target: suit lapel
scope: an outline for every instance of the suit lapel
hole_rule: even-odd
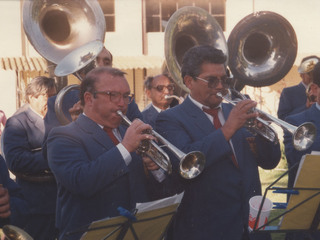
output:
[[[29,119],[29,123],[30,121],[38,131],[42,133],[44,137],[45,130],[44,121],[44,120],[29,107],[28,107],[25,112],[28,119]]]
[[[214,130],[215,129],[212,122],[210,120],[202,110],[198,107],[187,97],[182,104],[180,104],[181,107],[186,114],[190,115],[194,121],[194,125],[196,125],[204,134],[208,134]]]
[[[81,114],[75,122],[79,127],[80,129],[88,134],[99,144],[108,149],[115,145],[114,144],[110,138],[100,126],[89,118]]]

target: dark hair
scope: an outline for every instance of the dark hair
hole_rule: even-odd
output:
[[[155,76],[148,76],[144,82],[144,88],[147,89],[151,89],[152,87],[152,83],[154,79],[158,77],[163,76],[167,77],[171,83],[173,83],[173,79],[166,73],[162,73],[164,74],[160,74]]]
[[[318,62],[315,66],[313,72],[313,83],[315,83],[319,88],[320,86],[320,62]]]
[[[204,63],[225,64],[227,59],[226,55],[220,50],[208,45],[201,45],[199,46],[195,46],[191,48],[187,51],[183,57],[181,71],[181,75],[183,79],[185,77],[184,76],[188,75],[192,77],[197,77],[201,72],[201,65]]]
[[[84,105],[84,96],[85,92],[89,92],[93,94],[95,90],[95,84],[100,80],[100,76],[104,74],[108,74],[114,77],[123,77],[126,73],[116,68],[108,67],[97,67],[99,68],[95,68],[89,72],[81,83],[80,88],[80,95],[81,105]]]
[[[310,56],[305,57],[301,60],[301,64],[302,63],[307,60],[310,59],[316,58],[316,59],[320,60],[320,58],[318,56],[314,55],[310,55]]]
[[[26,92],[26,101],[29,102],[29,96],[37,97],[43,94],[47,94],[49,90],[50,90],[56,87],[55,85],[55,81],[53,78],[49,78],[44,76],[39,76],[34,78],[33,78],[29,84],[27,85]]]

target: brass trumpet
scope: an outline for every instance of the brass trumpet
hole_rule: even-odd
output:
[[[183,178],[188,179],[192,179],[196,177],[203,171],[205,163],[205,157],[202,152],[197,151],[193,151],[187,154],[184,153],[177,148],[159,134],[152,129],[150,134],[157,138],[159,142],[160,142],[172,152],[180,161],[179,173]],[[151,140],[142,143],[142,152],[149,157],[161,168],[169,174],[172,172],[172,166],[169,158],[165,151],[153,141]],[[133,123],[118,109],[117,114],[122,117],[122,118],[129,127]]]
[[[310,122],[304,123],[297,127],[292,125],[269,114],[261,110],[255,108],[253,111],[256,111],[261,114],[265,116],[269,120],[265,120],[259,117],[256,118],[257,121],[263,124],[263,131],[254,124],[250,123],[246,125],[249,129],[251,131],[262,136],[268,140],[272,142],[278,141],[276,132],[274,130],[270,125],[271,122],[273,122],[279,126],[284,130],[288,131],[292,135],[293,145],[296,150],[301,151],[308,149],[314,141],[316,134],[316,128],[314,124]],[[216,94],[219,97],[235,106],[238,101],[234,101],[227,97],[222,95],[220,92]],[[239,96],[243,96],[242,94],[233,89],[232,90]],[[229,92],[228,96],[232,96],[231,95],[230,89]],[[243,100],[245,99],[240,99]]]

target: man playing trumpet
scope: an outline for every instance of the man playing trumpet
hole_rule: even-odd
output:
[[[145,80],[144,85],[145,91],[148,98],[152,101],[142,112],[143,120],[147,123],[154,127],[156,118],[160,112],[165,110],[169,108],[174,98],[170,97],[174,92],[174,84],[171,78],[166,74],[162,74],[155,76],[150,76]]]
[[[147,180],[152,181],[150,173],[148,180],[144,170],[144,163],[151,170],[159,168],[149,159],[144,158],[144,162],[135,153],[142,140],[155,139],[152,135],[144,134],[145,130],[151,129],[150,125],[144,123],[136,118],[127,129],[121,124],[122,119],[117,113],[118,109],[125,114],[132,99],[129,86],[123,72],[117,69],[109,67],[101,67],[90,71],[81,83],[80,90],[80,96],[83,112],[75,121],[65,126],[53,128],[48,137],[47,145],[48,149],[48,159],[50,167],[56,178],[58,187],[57,210],[57,226],[59,230],[59,239],[79,239],[86,227],[93,221],[119,215],[117,208],[122,207],[131,211],[137,202],[144,202],[149,200],[147,189]]]
[[[165,138],[184,152],[201,151],[207,157],[203,172],[196,178],[192,180],[180,179],[175,185],[181,186],[185,193],[175,219],[172,236],[168,236],[169,239],[180,240],[178,239],[189,240],[199,239],[206,240],[239,240],[248,239],[248,228],[249,200],[252,196],[261,195],[261,184],[259,179],[258,166],[267,169],[272,169],[279,163],[281,154],[279,143],[270,142],[259,136],[254,136],[242,126],[250,119],[257,117],[257,113],[249,111],[256,106],[256,102],[248,99],[241,101],[234,107],[230,104],[222,103],[222,98],[218,97],[217,93],[224,92],[228,86],[228,80],[226,72],[226,57],[222,51],[210,46],[196,46],[187,51],[183,59],[181,73],[185,85],[190,89],[190,93],[183,103],[171,109],[160,113],[156,121],[156,128]],[[170,156],[174,170],[173,174],[177,173],[179,162],[174,156]]]

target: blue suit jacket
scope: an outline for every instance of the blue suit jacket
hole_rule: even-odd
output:
[[[155,122],[157,117],[159,113],[154,107],[151,103],[150,105],[145,108],[142,112],[141,115],[142,113],[143,120],[144,122],[149,124],[153,127],[151,128],[155,128]]]
[[[317,134],[315,140],[309,149],[302,151],[298,151],[294,148],[292,138],[292,134],[286,131],[284,133],[284,138],[285,152],[288,163],[288,167],[290,168],[296,163],[300,162],[302,156],[309,153],[313,151],[320,151],[320,110],[317,109],[316,104],[313,104],[310,108],[300,113],[286,117],[285,121],[295,126],[298,126],[306,122],[310,122],[314,123],[317,129]],[[289,172],[288,186],[292,188],[296,173],[297,167]]]
[[[10,208],[11,214],[8,220],[6,222],[5,219],[0,218],[0,227],[4,227],[2,226],[6,224],[11,224],[16,226],[20,226],[21,218],[25,218],[25,214],[27,214],[27,208],[28,210],[27,204],[22,194],[20,186],[17,184],[10,178],[8,170],[5,162],[2,156],[0,154],[0,184],[2,184],[4,188],[7,188],[10,198]]]
[[[43,119],[29,108],[24,111],[9,118],[6,124],[3,139],[3,146],[5,159],[9,170],[16,173],[37,174],[44,172],[45,170],[49,170],[49,166],[47,161],[43,156],[41,148],[44,138],[44,134],[45,132]],[[51,213],[55,213],[56,193],[56,184],[54,181],[48,182],[34,182],[26,181],[17,177],[17,182],[21,187],[24,195],[29,205],[31,213],[40,213],[44,214]]]
[[[279,144],[267,142],[259,137],[254,137],[244,128],[238,130],[231,139],[233,144],[238,162],[239,168],[234,165],[231,158],[232,150],[229,143],[224,138],[221,129],[216,130],[211,122],[202,110],[197,107],[188,97],[182,104],[159,114],[156,123],[156,130],[173,144],[184,152],[199,151],[203,152],[206,157],[206,162],[204,170],[199,176],[191,180],[180,179],[182,188],[185,192],[183,200],[178,210],[173,228],[173,240],[183,239],[222,240],[240,240],[244,229],[248,223],[249,203],[250,196],[261,195],[261,187],[258,170],[258,166],[269,169],[274,168],[279,162],[281,154]],[[222,107],[225,118],[227,118],[232,107],[223,103]],[[180,161],[171,155],[171,159],[176,171]]]
[[[133,208],[137,202],[144,202],[149,200],[146,189],[146,179],[141,158],[134,153],[131,154],[133,160],[127,167],[118,148],[114,145],[109,137],[97,124],[87,117],[81,114],[76,121],[64,126],[54,128],[49,134],[47,143],[49,164],[56,178],[58,186],[57,212],[56,216],[57,220],[57,226],[60,232],[60,239],[79,239],[81,235],[85,230],[83,227],[96,220],[119,215],[117,208],[120,206],[129,210]],[[77,230],[81,228],[80,233],[67,236],[66,232]],[[124,135],[125,129],[122,125],[119,129],[122,136]]]
[[[302,83],[302,81],[300,84],[290,87],[284,88],[280,96],[278,111],[277,113],[279,118],[283,120],[288,116],[294,114],[298,113],[307,109],[306,106],[307,97],[306,94],[306,89]]]

